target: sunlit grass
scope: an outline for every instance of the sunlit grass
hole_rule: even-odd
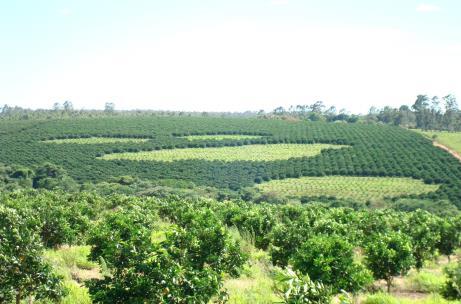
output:
[[[60,144],[101,144],[122,143],[139,143],[146,142],[150,139],[144,138],[128,138],[96,137],[90,137],[86,138],[74,138],[58,139],[42,141],[45,143]]]
[[[311,197],[318,197],[323,196],[347,199],[352,199],[363,202],[383,199],[389,197],[398,197],[403,195],[420,194],[436,191],[439,187],[439,185],[426,184],[422,181],[409,178],[381,177],[358,177],[336,176],[328,176],[324,177],[311,177],[291,178],[280,180],[273,180],[256,186],[262,193],[274,193],[289,197],[295,197],[299,198],[304,196]]]
[[[181,160],[191,160],[198,159],[214,161],[265,161],[284,160],[292,158],[310,157],[318,155],[325,149],[338,149],[348,147],[343,145],[319,144],[268,144],[266,145],[252,145],[199,148],[169,149],[128,153],[130,152],[107,154],[100,158],[106,160],[126,160],[149,161],[154,161],[169,162]]]
[[[216,141],[223,140],[238,140],[253,139],[257,139],[262,137],[263,136],[250,135],[230,134],[223,134],[219,135],[193,135],[182,137],[190,141],[203,140],[218,140]]]
[[[461,132],[457,132],[437,131],[424,131],[418,130],[416,131],[432,139],[434,139],[438,142],[444,145],[460,154],[461,154]]]

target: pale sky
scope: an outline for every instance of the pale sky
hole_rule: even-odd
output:
[[[105,102],[114,102],[117,109],[135,109],[202,111],[218,111],[271,110],[276,107],[312,103],[320,99],[328,105],[363,113],[371,106],[412,104],[418,94],[443,96],[452,93],[461,98],[461,0],[414,1],[410,0],[230,0],[226,1],[162,0],[54,0],[0,0],[0,103],[32,108],[51,108],[54,102],[72,101],[75,108],[103,108]]]

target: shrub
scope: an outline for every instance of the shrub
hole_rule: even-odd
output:
[[[342,290],[350,292],[357,292],[372,282],[371,274],[360,264],[354,262],[354,255],[353,246],[342,238],[338,236],[323,236],[319,235],[310,239],[303,244],[294,255],[292,260],[294,269],[298,270],[305,274],[308,274],[313,280],[318,281],[331,286],[336,293]]]
[[[290,269],[286,269],[285,271],[278,270],[275,274],[276,287],[275,287],[277,292],[284,301],[281,303],[292,304],[330,304],[332,297],[332,292],[330,288],[319,282],[315,282],[310,279],[308,275],[302,276]]]
[[[427,271],[422,271],[420,272],[415,272],[411,273],[408,279],[412,289],[418,292],[431,293],[436,293],[440,291],[443,286],[445,282],[445,276],[437,275]]]
[[[392,285],[393,277],[406,274],[414,263],[410,239],[402,233],[392,232],[384,234],[378,234],[371,239],[365,246],[366,259],[366,263],[368,267],[372,272],[375,279],[384,279],[387,283],[387,290],[389,292]]]
[[[459,262],[454,266],[453,266],[445,268],[445,273],[447,277],[447,279],[446,283],[443,287],[442,292],[442,294],[445,298],[453,300],[456,299],[461,299],[461,262]]]
[[[102,280],[93,280],[87,283],[93,301],[97,303],[208,303],[213,296],[222,296],[222,280],[224,272],[238,276],[238,270],[245,261],[240,251],[239,244],[230,241],[230,236],[223,226],[209,212],[205,213],[195,210],[195,214],[178,210],[180,227],[173,224],[165,230],[157,230],[154,238],[152,234],[156,219],[143,209],[135,206],[130,209],[121,209],[110,215],[99,224],[90,235],[89,242],[93,247],[89,258],[95,261],[100,261],[107,269]]]
[[[61,278],[54,274],[50,265],[46,263],[42,257],[43,249],[40,239],[33,225],[29,214],[20,214],[16,211],[12,209],[0,206],[0,303],[9,303],[14,297],[17,303],[29,296],[33,296],[37,299],[49,299],[58,300],[65,295],[66,291],[62,284]]]

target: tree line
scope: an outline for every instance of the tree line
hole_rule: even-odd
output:
[[[411,106],[403,105],[397,108],[386,106],[382,108],[371,107],[368,113],[364,115],[358,115],[352,114],[345,109],[337,110],[335,106],[327,107],[322,101],[318,101],[312,104],[291,106],[287,109],[281,106],[276,108],[270,113],[259,112],[259,116],[265,118],[281,118],[285,119],[294,118],[312,121],[325,121],[330,122],[343,121],[351,123],[359,122],[366,123],[380,123],[410,128],[416,128],[426,130],[436,130],[457,131],[461,130],[461,112],[455,96],[450,94],[441,98],[437,96],[431,98],[427,95],[418,95],[415,102]]]

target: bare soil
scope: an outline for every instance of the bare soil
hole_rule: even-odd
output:
[[[450,153],[451,154],[460,161],[461,161],[461,155],[455,151],[446,146],[434,141],[433,144],[433,145],[442,149]]]

